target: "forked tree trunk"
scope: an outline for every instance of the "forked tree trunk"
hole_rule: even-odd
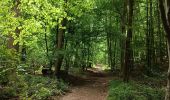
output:
[[[64,50],[64,37],[66,29],[61,28],[58,26],[57,40],[56,49],[60,51],[62,51],[63,48]],[[60,52],[57,57],[55,64],[55,75],[58,77],[60,77],[60,72],[63,60],[64,56],[64,55],[60,53],[62,52]],[[61,22],[61,26],[64,27],[66,27],[67,22],[67,18],[63,18]],[[64,0],[65,4],[65,8],[66,6],[67,0]]]
[[[58,29],[57,42],[57,47],[56,45],[57,49],[57,50],[61,51],[64,47],[64,39],[65,29],[61,28]],[[57,59],[55,63],[55,75],[59,76],[60,71],[62,63],[64,57],[63,54],[59,53],[61,54],[58,54]],[[63,28],[64,27],[66,26],[66,22],[67,22],[66,18],[64,18],[61,23]]]
[[[167,86],[166,91],[165,100],[170,100],[170,1],[168,0],[159,0],[159,5],[161,16],[161,17],[163,24],[165,32],[166,32],[168,44],[168,51],[169,63],[169,67],[167,75]]]

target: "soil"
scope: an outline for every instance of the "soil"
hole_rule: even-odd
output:
[[[112,79],[112,75],[107,72],[103,71],[102,70],[97,68],[92,68],[94,69],[89,69],[85,72],[86,76],[86,78],[81,78],[83,77],[76,78],[76,81],[75,79],[73,83],[72,81],[72,85],[69,93],[67,93],[64,95],[59,97],[55,97],[54,100],[106,100],[107,98],[108,92],[107,94],[108,90],[108,84],[111,79]]]

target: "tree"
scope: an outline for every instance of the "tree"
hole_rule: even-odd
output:
[[[161,17],[163,24],[165,32],[166,32],[168,45],[168,51],[169,63],[169,67],[167,75],[167,84],[166,93],[165,100],[170,100],[170,1],[168,0],[159,0],[159,5],[160,9]]]
[[[121,44],[121,72],[124,72],[123,71],[125,61],[124,56],[125,58],[125,49],[124,51],[125,47],[125,40],[124,42],[125,38],[124,40],[125,36],[124,38],[126,31],[126,21],[127,17],[126,19],[127,7],[127,0],[124,0],[124,3],[122,8],[123,10],[122,11],[123,13],[121,15],[121,29],[122,33],[121,37],[122,35],[120,42],[121,42],[120,46]],[[124,73],[120,73],[122,74]]]
[[[56,44],[57,50],[60,50],[60,52],[63,48],[64,50],[64,38],[65,30],[67,30],[62,28],[65,27],[66,27],[66,22],[67,22],[66,18],[63,18],[61,22],[61,27],[58,28],[57,41],[57,46]],[[62,63],[63,59],[63,57],[64,57],[62,53],[60,54],[59,54],[56,61],[55,70],[55,75],[59,75]]]
[[[132,39],[132,35],[133,31],[132,33],[133,25],[132,27],[133,23],[133,9],[134,1],[132,0],[128,0],[127,6],[128,8],[128,18],[127,33],[126,42],[126,46],[125,50],[126,48],[125,53],[125,65],[123,71],[123,80],[124,82],[128,82],[129,80],[130,68],[132,67],[133,63],[132,59],[133,61],[133,56],[132,43],[131,45]]]

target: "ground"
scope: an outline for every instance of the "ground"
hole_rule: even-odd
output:
[[[86,72],[86,77],[84,78],[79,79],[75,80],[74,84],[75,83],[77,83],[72,86],[71,87],[70,92],[65,94],[65,95],[59,97],[55,97],[54,100],[105,100],[107,99],[108,85],[109,82],[112,78],[110,74],[105,72],[98,68],[94,68],[92,69],[88,69]]]

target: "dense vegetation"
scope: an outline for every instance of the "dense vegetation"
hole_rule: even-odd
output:
[[[47,99],[54,95],[61,94],[68,89],[68,84],[63,79],[67,78],[69,74],[80,75],[76,73],[80,73],[84,72],[89,68],[94,67],[98,64],[102,64],[103,69],[108,69],[116,75],[112,77],[119,77],[122,81],[114,80],[110,83],[108,100],[134,100],[164,100],[162,99],[170,100],[170,64],[168,63],[170,59],[170,47],[170,14],[170,2],[167,0],[0,0],[0,98],[5,99],[14,98],[27,99]],[[158,84],[154,87],[145,83]]]
[[[152,88],[154,87],[149,87],[145,85],[142,85],[131,82],[129,83],[124,83],[120,81],[116,80],[109,83],[111,84],[110,87],[110,91],[109,89],[110,95],[108,96],[108,100],[163,100],[164,98],[164,91],[162,89]]]

